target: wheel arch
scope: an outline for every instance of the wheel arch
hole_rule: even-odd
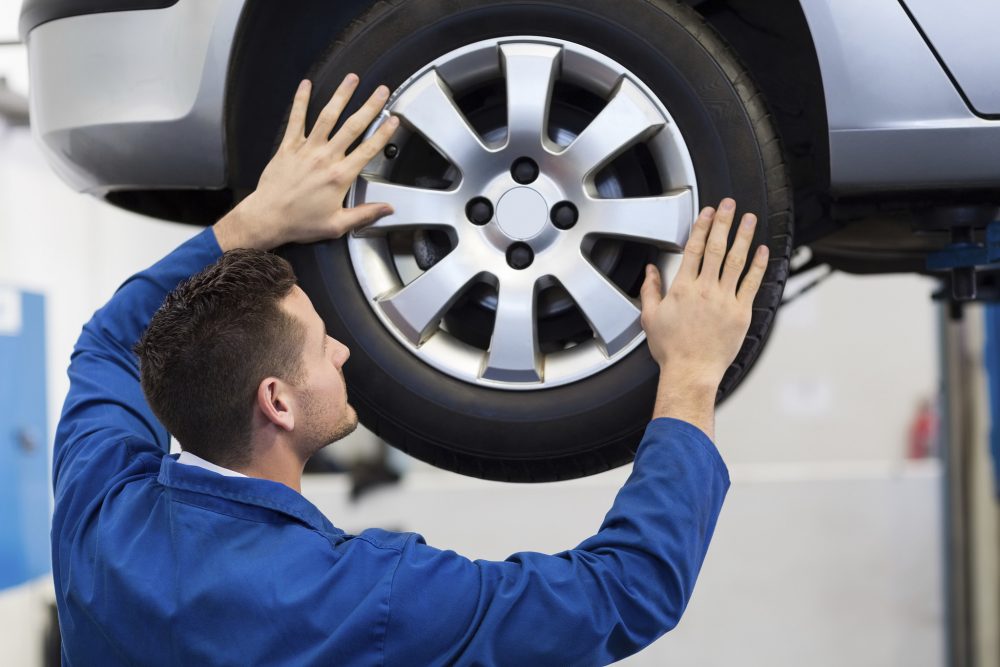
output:
[[[818,230],[822,222],[829,219],[830,162],[829,129],[825,94],[819,61],[813,37],[799,0],[777,0],[765,3],[754,0],[684,0],[721,35],[750,71],[773,117],[784,146],[795,195],[796,229],[796,245],[808,243],[813,230]]]
[[[294,12],[289,10],[287,3],[267,2],[248,2],[240,19],[228,74],[224,117],[226,144],[227,180],[237,202],[255,189],[261,172],[273,155],[275,136],[284,123],[294,90],[336,36],[373,4],[376,0],[339,0],[336,4],[325,0],[296,0]]]
[[[798,0],[777,0],[763,4],[754,0],[685,0],[733,49],[750,70],[771,111],[786,150],[795,196],[798,242],[807,242],[810,229],[829,217],[830,158],[828,120],[821,72],[812,34]],[[291,13],[279,3],[248,3],[240,20],[227,86],[225,110],[228,181],[237,202],[253,189],[274,149],[273,139],[284,120],[291,93],[336,36],[372,5],[376,0],[347,0],[337,3],[338,12],[325,21],[317,21],[315,17],[329,15],[329,4],[323,0],[302,0]]]

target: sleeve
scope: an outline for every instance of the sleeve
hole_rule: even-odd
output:
[[[213,231],[210,227],[186,242],[151,267],[129,278],[84,327],[74,349],[68,371],[70,386],[56,431],[53,458],[53,482],[57,501],[71,487],[78,491],[91,487],[98,489],[141,449],[161,455],[169,450],[169,434],[151,412],[140,387],[138,364],[132,349],[168,293],[181,282],[222,256]]]
[[[672,418],[651,421],[638,450],[633,471],[617,496],[598,533],[571,550],[559,554],[517,553],[502,562],[468,560],[452,552],[430,548],[416,535],[407,542],[394,575],[385,644],[385,664],[539,664],[584,665],[608,664],[641,650],[677,624],[691,596],[729,485],[728,471],[712,441],[697,427]]]

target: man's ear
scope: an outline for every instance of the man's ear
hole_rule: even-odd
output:
[[[292,395],[289,385],[276,377],[267,377],[262,380],[258,387],[257,396],[257,406],[266,420],[283,430],[292,431],[294,427],[294,415],[292,409]]]

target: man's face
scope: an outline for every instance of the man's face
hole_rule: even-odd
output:
[[[303,381],[298,385],[299,412],[296,416],[295,430],[300,431],[302,440],[307,450],[303,454],[310,456],[323,447],[353,432],[358,422],[356,411],[347,401],[346,382],[341,368],[351,354],[347,347],[327,334],[324,324],[305,292],[296,285],[281,304],[305,329],[305,345],[302,355]]]

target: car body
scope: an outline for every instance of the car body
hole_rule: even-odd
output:
[[[237,96],[246,40],[271,38],[263,47],[282,46],[280,25],[256,27],[254,3],[243,0],[200,0],[67,3],[30,0],[24,3],[20,29],[29,46],[33,127],[54,168],[73,188],[158,215],[207,222],[219,207],[203,206],[208,215],[184,211],[183,191],[245,190],[252,182],[233,182],[241,170],[232,161],[245,158],[229,143],[239,138],[227,132],[227,103]],[[801,0],[800,9],[806,25],[794,25],[794,7],[754,15],[744,3],[733,2],[734,17],[750,21],[777,20],[779,35],[797,33],[796,39],[808,41],[817,62],[795,65],[822,86],[795,93],[815,98],[806,102],[812,115],[810,146],[822,159],[814,186],[838,200],[873,195],[904,202],[909,194],[958,190],[983,191],[1000,186],[1000,89],[991,66],[991,28],[1000,24],[1000,6],[985,0],[942,3],[929,0]],[[371,4],[362,0],[339,2],[335,12],[304,4],[298,13],[306,17],[321,12],[333,32]],[[780,57],[757,44],[740,45],[739,28],[725,28],[723,15],[720,28],[749,63]],[[761,78],[784,75],[783,67],[766,65],[754,72]],[[288,89],[290,75],[276,70],[274,86]],[[123,194],[160,191],[143,202]],[[294,31],[296,20],[289,16],[285,33]],[[301,50],[310,51],[309,39],[302,39]]]

